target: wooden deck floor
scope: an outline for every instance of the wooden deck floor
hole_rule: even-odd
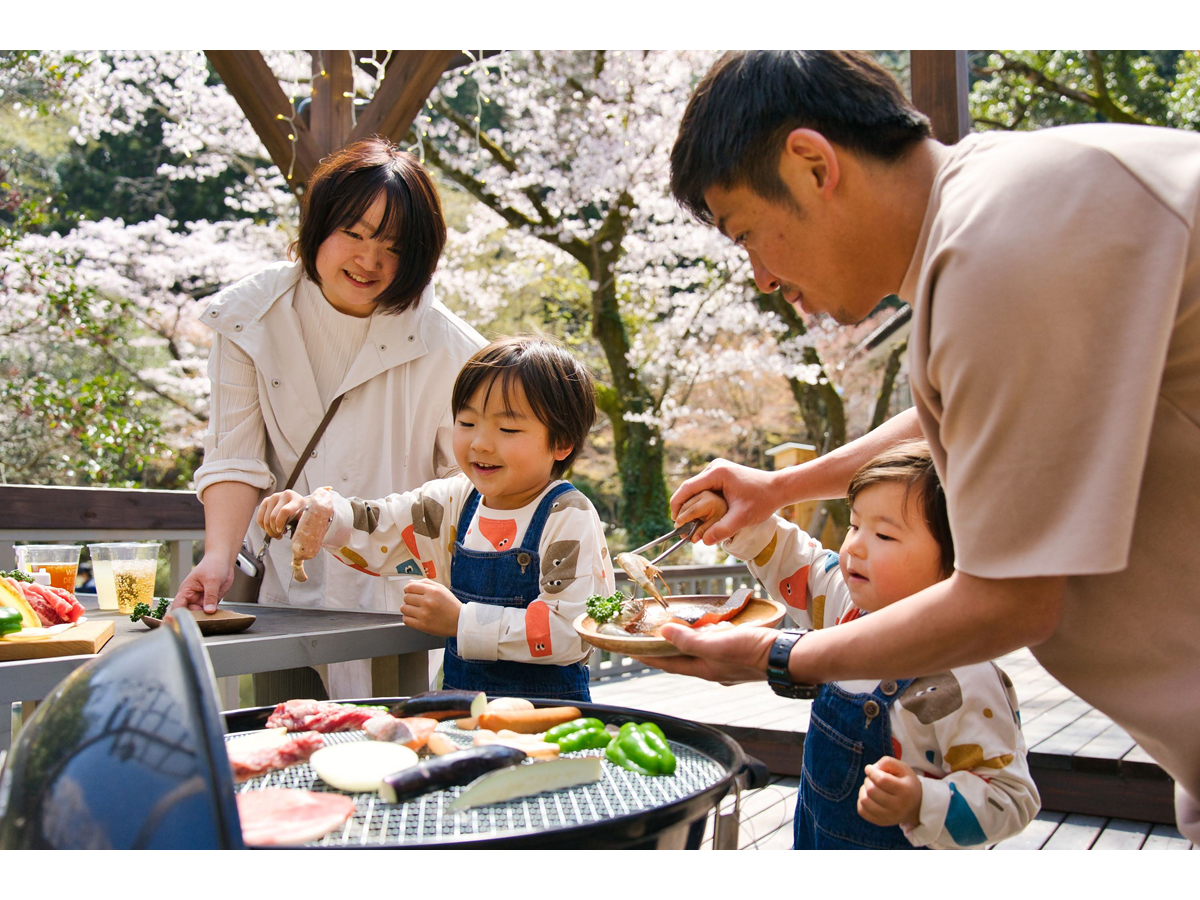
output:
[[[1042,811],[1022,833],[990,847],[997,850],[1186,850],[1196,848],[1172,826],[1165,824]],[[744,793],[740,799],[738,850],[788,850],[792,843],[792,819],[795,807],[798,779],[794,777],[775,777],[767,787]],[[712,849],[715,817],[710,817],[701,849]],[[720,814],[733,810],[734,798],[728,797],[721,803]]]
[[[1016,686],[1031,768],[1043,799],[1043,811],[1023,834],[999,845],[999,849],[1107,848],[1112,849],[1186,849],[1191,846],[1173,827],[1172,782],[1126,731],[1065,688],[1043,669],[1027,649],[997,660]],[[651,671],[631,673],[594,682],[591,690],[594,702],[636,708],[715,725],[768,765],[774,777],[770,786],[742,796],[740,847],[744,849],[789,848],[797,778],[811,702],[780,699],[763,681],[728,687],[688,677]]]

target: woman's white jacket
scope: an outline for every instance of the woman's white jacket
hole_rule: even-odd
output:
[[[434,298],[431,284],[415,307],[399,315],[373,315],[363,346],[338,388],[345,398],[302,471],[294,489],[305,494],[324,484],[347,496],[378,498],[396,491],[408,490],[458,471],[452,452],[451,391],[460,367],[486,340]],[[266,434],[266,463],[275,481],[262,495],[282,488],[325,413],[291,298],[304,269],[300,263],[277,263],[225,289],[202,313],[202,322],[243,350],[255,364],[261,420]],[[324,553],[305,566],[310,579],[300,584],[291,578],[289,539],[272,541],[259,602],[276,605],[399,612],[404,578],[376,577],[355,571]],[[217,481],[243,480],[247,461],[209,458],[218,442],[213,427],[205,439],[206,462],[197,472],[198,493]],[[249,536],[254,549],[261,547],[263,532],[252,522]]]

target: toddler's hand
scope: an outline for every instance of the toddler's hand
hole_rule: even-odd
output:
[[[902,825],[913,827],[919,824],[919,814],[922,796],[921,780],[910,766],[890,756],[884,756],[875,764],[865,766],[866,779],[860,790],[856,810],[867,821],[883,827]]]
[[[290,521],[300,515],[308,504],[309,498],[290,489],[270,495],[259,504],[256,516],[257,522],[267,535],[273,539],[279,539]]]
[[[404,624],[431,635],[445,637],[453,637],[457,635],[458,621],[462,604],[446,586],[428,579],[415,579],[404,585],[404,594],[401,610],[404,620]]]
[[[701,520],[691,537],[691,542],[695,543],[701,540],[710,527],[722,518],[728,509],[728,504],[720,493],[710,490],[705,490],[694,495],[682,506],[674,522],[678,526],[693,520]]]

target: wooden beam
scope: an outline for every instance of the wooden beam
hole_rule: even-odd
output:
[[[185,530],[204,529],[204,508],[194,492],[134,489],[12,485],[0,485],[0,507],[5,510],[4,527],[33,531],[45,529]]]
[[[965,50],[911,50],[910,63],[913,105],[930,117],[935,137],[943,143],[952,145],[971,131],[971,125],[967,103],[967,63]]]
[[[312,57],[312,96],[308,125],[318,152],[322,158],[347,143],[353,127],[353,66],[350,52],[343,50],[314,51],[309,51]]]
[[[294,190],[300,191],[319,160],[320,154],[309,130],[302,121],[296,118],[290,101],[281,88],[275,76],[258,51],[206,51],[207,57],[259,136],[275,164],[279,167]],[[290,117],[292,121],[278,117]]]
[[[357,125],[350,136],[351,141],[378,134],[395,142],[401,141],[430,93],[451,61],[460,55],[458,50],[425,50],[421,51],[396,51],[393,56],[371,102],[360,112]]]

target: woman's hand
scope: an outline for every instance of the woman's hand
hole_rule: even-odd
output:
[[[692,520],[699,520],[700,524],[696,528],[691,537],[692,544],[698,542],[711,527],[725,515],[729,508],[723,497],[717,492],[706,490],[695,495],[683,504],[675,518],[675,523],[678,527]]]
[[[638,660],[669,673],[690,675],[725,684],[732,684],[757,680],[765,680],[768,655],[777,633],[772,629],[749,626],[699,632],[679,624],[666,624],[660,630],[660,636],[676,646],[685,655],[677,657],[651,657]]]
[[[671,514],[677,519],[681,516],[688,501],[703,491],[719,492],[728,506],[728,512],[705,528],[705,544],[714,544],[731,537],[739,531],[766,520],[786,501],[775,483],[775,474],[717,459],[712,462],[698,475],[685,481],[671,498]]]
[[[309,498],[290,489],[270,495],[264,499],[259,506],[256,515],[257,522],[266,534],[273,539],[281,538],[290,521],[300,516],[308,505]]]
[[[401,610],[405,625],[434,636],[453,637],[457,636],[459,615],[463,605],[446,586],[428,579],[415,579],[405,584]]]
[[[206,554],[199,563],[184,579],[171,606],[172,609],[183,607],[196,610],[202,609],[208,613],[216,612],[218,601],[231,588],[234,578],[234,564]]]
[[[920,779],[911,767],[896,758],[884,755],[876,764],[868,764],[865,768],[866,779],[860,789],[857,804],[857,812],[867,821],[879,826],[907,825],[912,828],[919,824],[919,815],[922,797],[922,788]]]

